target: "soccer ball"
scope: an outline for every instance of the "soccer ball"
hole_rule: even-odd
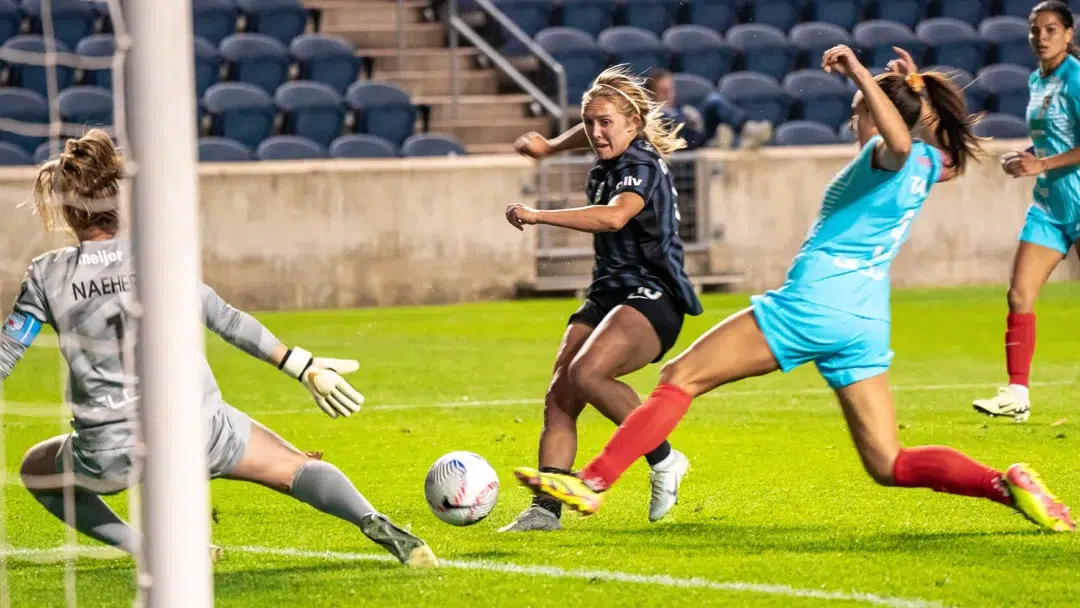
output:
[[[442,456],[431,466],[425,480],[425,496],[429,507],[440,520],[455,526],[469,526],[482,520],[494,509],[499,491],[499,480],[495,471],[485,459],[475,453],[464,451],[455,451]]]

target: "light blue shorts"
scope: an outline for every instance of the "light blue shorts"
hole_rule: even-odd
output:
[[[1080,223],[1061,221],[1040,205],[1034,203],[1029,206],[1025,222],[1019,236],[1018,240],[1046,247],[1060,252],[1063,256],[1067,255],[1070,248],[1080,237]]]
[[[890,347],[890,325],[888,321],[865,318],[797,299],[786,297],[772,291],[751,297],[754,316],[766,340],[782,371],[787,372],[805,363],[813,361],[821,375],[832,388],[837,389],[887,372],[894,355]]]

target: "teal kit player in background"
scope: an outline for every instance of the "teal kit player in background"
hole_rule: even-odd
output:
[[[585,514],[599,509],[604,494],[639,456],[665,440],[688,410],[692,399],[723,385],[812,362],[836,394],[865,469],[874,480],[885,486],[930,488],[940,492],[986,498],[1014,508],[1038,525],[1057,531],[1075,530],[1067,508],[1058,501],[1026,464],[1015,464],[1002,473],[944,445],[901,448],[887,374],[893,355],[890,346],[890,266],[933,185],[960,175],[979,148],[962,94],[947,76],[937,73],[919,74],[905,52],[889,72],[874,78],[847,46],[836,46],[824,54],[822,68],[850,77],[859,89],[853,101],[853,129],[861,146],[859,153],[827,186],[819,215],[780,288],[752,298],[752,306],[721,322],[663,368],[658,388],[622,423],[601,454],[576,475],[558,475],[523,467],[514,471],[521,482],[537,493],[553,497]]]
[[[1032,200],[1019,239],[1008,290],[1008,310],[1005,339],[1006,366],[1010,383],[991,398],[974,400],[973,407],[986,415],[1011,417],[1017,422],[1026,422],[1030,415],[1029,378],[1035,348],[1036,318],[1034,308],[1040,289],[1080,237],[1080,134],[1080,50],[1074,43],[1074,15],[1063,2],[1051,1],[1035,5],[1029,16],[1029,41],[1039,60],[1039,66],[1029,77],[1030,93],[1026,116],[1033,148],[1008,154],[1001,159],[1004,171],[1014,177],[1036,177]]]

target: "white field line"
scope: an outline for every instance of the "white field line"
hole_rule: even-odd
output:
[[[522,576],[624,583],[683,589],[699,589],[731,593],[743,593],[805,599],[852,602],[894,608],[944,608],[943,604],[917,599],[896,597],[860,592],[829,591],[794,587],[786,585],[731,581],[723,582],[694,577],[688,578],[665,575],[647,575],[605,570],[568,569],[552,566],[522,565],[484,560],[440,560],[441,570],[446,568]],[[388,554],[376,554],[302,550],[293,548],[274,548],[258,546],[225,546],[226,560],[229,553],[241,553],[311,560],[369,562],[397,562]],[[3,556],[42,563],[56,563],[75,557],[87,557],[101,559],[113,559],[126,555],[116,550],[103,548],[75,546],[46,549],[13,548],[2,551]]]

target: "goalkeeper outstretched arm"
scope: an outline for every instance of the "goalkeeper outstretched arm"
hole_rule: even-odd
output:
[[[330,417],[349,416],[359,410],[365,397],[340,376],[358,371],[359,363],[354,360],[334,359],[314,357],[310,352],[298,346],[288,347],[252,316],[227,304],[211,287],[202,285],[205,322],[207,327],[226,341],[241,350],[280,369],[287,375],[300,381],[311,394],[319,408]]]

